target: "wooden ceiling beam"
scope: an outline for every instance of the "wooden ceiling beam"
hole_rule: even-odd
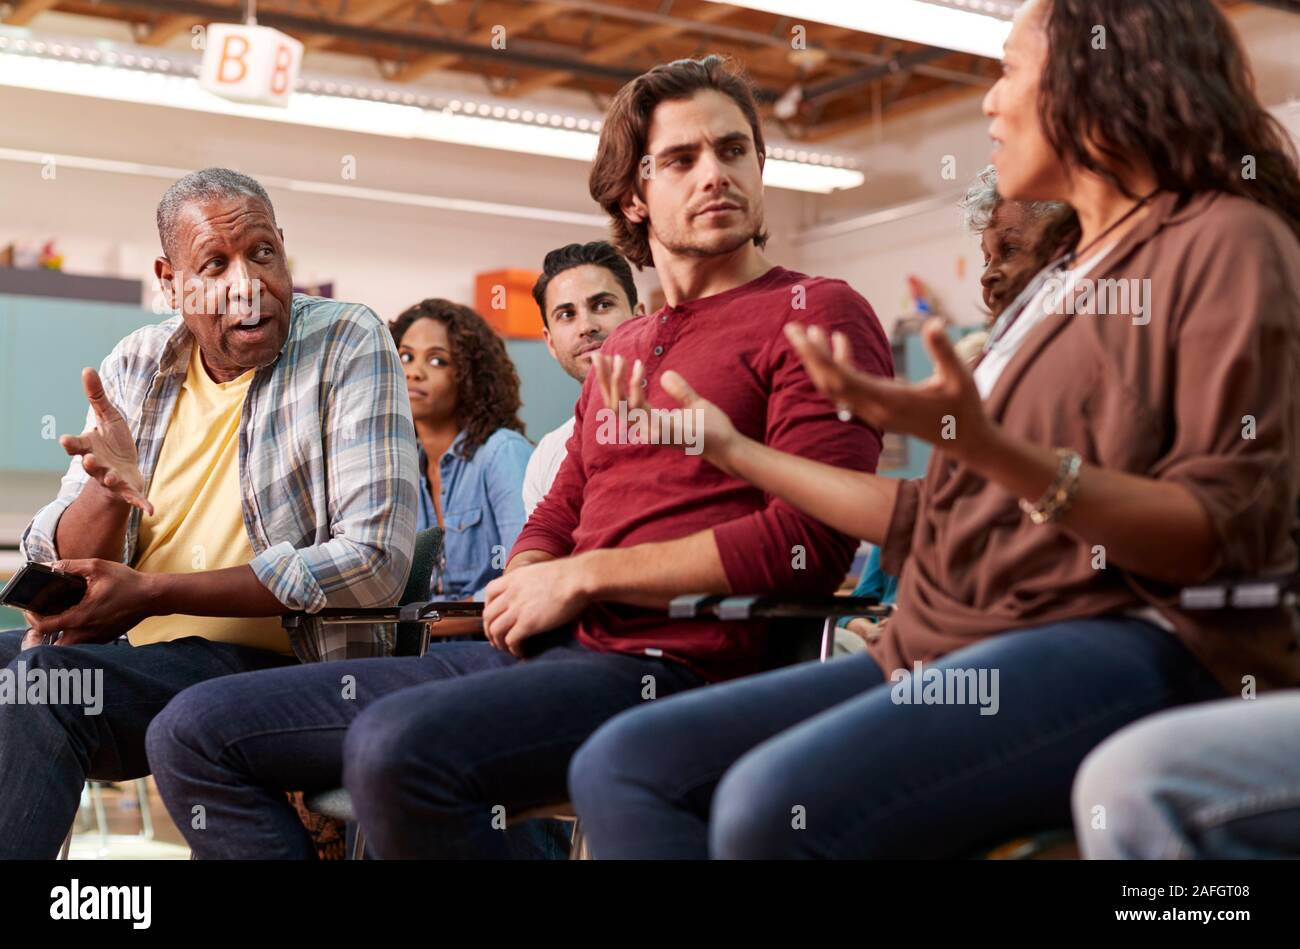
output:
[[[38,15],[52,8],[57,4],[58,0],[22,0],[4,21],[5,25],[12,26],[25,26]]]
[[[394,75],[395,80],[404,82],[416,80],[431,72],[448,68],[462,59],[456,53],[435,53],[419,57],[399,68]],[[518,16],[505,24],[507,35],[523,33],[543,21],[566,12],[562,5],[542,3],[520,12]],[[495,37],[494,26],[488,26],[476,31],[466,38],[466,42],[477,44],[490,44]]]
[[[404,6],[409,4],[412,0],[362,0],[349,3],[346,14],[337,18],[337,22],[353,25],[369,25],[375,23]],[[305,52],[323,49],[335,43],[337,38],[326,34],[315,34],[301,38]]]
[[[621,62],[631,54],[644,49],[654,44],[689,31],[689,27],[675,23],[661,25],[645,29],[633,29],[620,39],[598,44],[582,55],[584,60],[591,63],[608,64]],[[525,96],[572,79],[574,74],[563,69],[543,73],[516,83],[509,91],[508,95],[516,98]],[[734,13],[736,8],[719,4],[712,4],[707,8],[696,11],[691,19],[698,23],[713,23]]]
[[[984,95],[986,90],[968,86],[954,86],[933,92],[917,94],[895,102],[882,116],[882,123],[886,124],[914,112]],[[864,112],[809,128],[798,140],[812,144],[822,142],[858,131],[873,124],[874,120],[873,112],[869,109]]]
[[[205,19],[187,15],[169,15],[161,18],[151,25],[140,37],[137,42],[143,45],[160,46],[179,34],[190,32],[195,25],[205,25]]]

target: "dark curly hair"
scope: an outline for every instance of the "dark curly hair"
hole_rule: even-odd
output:
[[[390,325],[395,344],[399,345],[407,330],[418,320],[427,318],[438,321],[446,327],[457,378],[457,423],[465,436],[458,451],[464,459],[470,459],[496,430],[503,428],[524,434],[525,426],[518,416],[521,405],[519,377],[502,340],[476,310],[438,297],[421,301],[402,312]]]
[[[1253,77],[1234,30],[1213,0],[1046,0],[1045,23],[1049,49],[1039,92],[1039,114],[1049,144],[1071,168],[1089,170],[1128,193],[1110,166],[1138,160],[1149,165],[1161,190],[1183,193],[1218,191],[1248,198],[1275,212],[1300,239],[1300,177],[1295,150],[1284,130],[1255,97]],[[1012,268],[1003,300],[1011,301],[1050,260],[1077,244],[1081,230],[1076,213],[1068,207],[1043,221],[1020,265]],[[1098,27],[1104,27],[1106,55],[1098,55],[1091,43]],[[1255,177],[1245,177],[1242,166],[1253,158]]]

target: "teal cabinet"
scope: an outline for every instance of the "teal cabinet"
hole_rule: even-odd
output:
[[[520,415],[526,426],[526,436],[535,443],[544,435],[564,422],[572,415],[581,388],[579,384],[565,373],[550,354],[542,340],[506,340],[506,348],[521,380],[521,396],[523,404]]]
[[[81,433],[88,406],[80,380],[82,367],[96,367],[121,339],[141,326],[160,321],[160,317],[138,306],[0,294],[0,472],[63,472],[69,460],[57,441],[57,435]],[[570,417],[581,387],[559,368],[542,341],[508,340],[506,346],[522,381],[523,416],[529,438],[535,441]]]
[[[56,440],[59,434],[82,432],[88,408],[80,378],[83,366],[97,367],[121,337],[160,318],[138,306],[22,296],[0,295],[0,470],[32,472],[64,471],[69,459]]]

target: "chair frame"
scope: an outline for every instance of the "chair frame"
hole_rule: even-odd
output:
[[[424,656],[433,638],[433,629],[442,619],[463,618],[481,618],[485,604],[474,601],[449,600],[421,600],[393,607],[353,608],[327,608],[312,614],[297,612],[282,616],[282,624],[292,638],[310,619],[325,626],[364,623],[420,624],[421,629],[416,656]],[[365,833],[358,823],[349,855],[350,860],[364,859]],[[333,816],[313,806],[314,795],[304,795],[304,806],[315,812]],[[405,655],[399,652],[394,655]]]
[[[669,619],[711,618],[728,621],[774,620],[778,621],[821,620],[822,624],[818,659],[824,662],[832,658],[836,623],[840,618],[861,616],[885,620],[895,612],[892,604],[882,605],[877,598],[827,595],[822,596],[796,597],[777,595],[735,595],[689,594],[674,598],[668,607]]]
[[[725,621],[775,620],[780,621],[821,620],[821,625],[818,661],[827,662],[832,656],[836,622],[842,617],[861,616],[885,620],[895,609],[871,597],[689,594],[673,598],[667,610],[667,617],[674,620],[713,619]],[[442,619],[482,617],[484,604],[472,601],[422,600],[395,607],[325,609],[313,614],[294,613],[283,616],[282,623],[291,636],[310,618],[326,625],[357,623],[417,623],[422,626],[418,654],[423,657],[435,636],[435,627]],[[1184,588],[1180,594],[1180,607],[1185,610],[1258,609],[1300,605],[1300,574],[1270,578],[1224,581]],[[518,817],[514,821],[538,818],[573,820],[572,860],[588,856],[580,822],[567,803],[551,808],[536,808]],[[350,859],[361,859],[364,854],[364,834],[358,826]]]
[[[1300,573],[1261,578],[1226,580],[1184,588],[1180,591],[1179,604],[1181,609],[1190,611],[1213,610],[1269,609],[1281,607],[1297,608],[1300,604]]]
[[[668,617],[675,620],[711,618],[727,621],[749,621],[760,619],[783,621],[822,620],[819,657],[822,662],[832,655],[835,623],[839,617],[864,615],[884,618],[893,612],[893,606],[882,606],[877,599],[833,596],[802,598],[773,596],[694,594],[675,598],[669,605]],[[442,619],[482,617],[484,604],[472,601],[429,600],[414,602],[397,607],[326,609],[311,615],[319,622],[325,624],[370,623],[420,623],[422,628],[418,655],[425,655],[437,625]],[[532,819],[555,819],[573,822],[570,859],[590,858],[579,820],[568,802],[552,806],[531,809],[511,819],[511,823]],[[349,859],[363,859],[365,841],[362,829],[358,825]],[[307,614],[287,614],[283,620],[286,629],[296,630],[307,620]],[[311,810],[310,796],[304,801]]]

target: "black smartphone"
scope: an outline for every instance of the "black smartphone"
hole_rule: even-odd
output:
[[[87,583],[83,577],[54,570],[45,564],[29,562],[23,565],[0,592],[0,603],[41,615],[56,615],[79,603],[86,593]]]

